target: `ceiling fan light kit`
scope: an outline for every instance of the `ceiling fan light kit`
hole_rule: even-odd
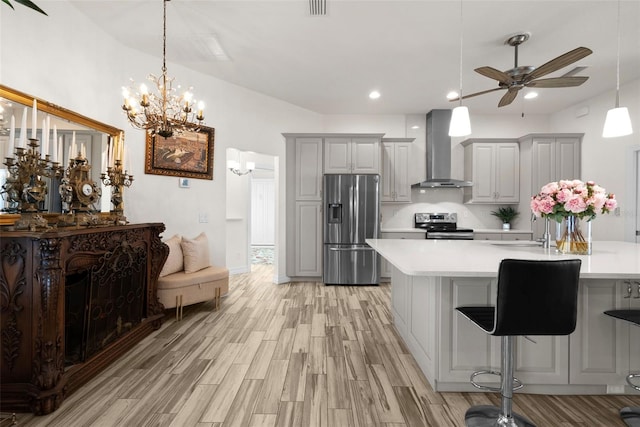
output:
[[[499,100],[498,107],[506,106],[512,103],[521,89],[526,87],[547,88],[561,88],[579,86],[589,79],[584,76],[564,76],[553,78],[539,79],[547,75],[578,61],[591,54],[591,50],[585,47],[579,47],[555,58],[539,67],[518,65],[518,46],[528,40],[530,36],[527,32],[510,36],[504,44],[514,47],[515,53],[514,68],[504,71],[488,66],[479,67],[475,69],[477,73],[497,81],[499,87],[462,96],[463,99],[485,94],[496,91],[504,90],[508,91]],[[451,101],[460,100],[456,98]]]
[[[626,107],[619,107],[619,92],[620,70],[620,0],[618,0],[617,19],[617,55],[616,78],[616,91],[615,108],[611,109],[607,112],[602,136],[605,138],[619,137],[629,135],[633,133],[631,122],[628,110]]]

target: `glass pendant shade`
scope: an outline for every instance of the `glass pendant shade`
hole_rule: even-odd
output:
[[[459,137],[466,136],[471,134],[471,128],[468,108],[465,106],[459,106],[453,109],[452,114],[449,131],[449,136]]]
[[[632,134],[632,127],[629,113],[627,107],[616,107],[608,111],[606,117],[602,136],[605,138],[618,137]]]

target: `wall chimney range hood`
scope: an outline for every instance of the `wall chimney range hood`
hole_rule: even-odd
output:
[[[429,112],[426,118],[426,180],[420,183],[412,184],[411,188],[459,188],[472,186],[473,182],[454,179],[451,178],[451,139],[448,133],[452,112],[450,109],[436,109]]]

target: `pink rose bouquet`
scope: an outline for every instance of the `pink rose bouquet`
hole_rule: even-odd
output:
[[[530,204],[531,209],[536,217],[548,217],[560,223],[564,217],[575,216],[581,219],[586,218],[590,221],[600,213],[609,213],[617,207],[617,202],[613,193],[607,193],[605,189],[597,185],[592,181],[583,182],[579,180],[563,180],[556,182],[551,182],[542,187],[539,194],[532,197]]]

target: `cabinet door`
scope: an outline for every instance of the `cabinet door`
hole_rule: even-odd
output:
[[[502,240],[514,241],[523,240],[532,240],[532,233],[503,233],[502,236]]]
[[[296,224],[295,247],[295,275],[300,276],[320,277],[322,274],[322,217],[321,202],[308,202],[296,202]]]
[[[379,161],[380,163],[380,142],[378,138],[366,138],[352,138],[351,143],[351,172],[355,174],[371,174],[380,172]]]
[[[382,148],[382,169],[381,173],[382,177],[382,183],[381,202],[411,202],[411,190],[409,180],[409,168],[411,144],[407,143],[383,143]]]
[[[495,199],[495,186],[494,181],[495,159],[495,144],[487,143],[477,143],[472,146],[473,155],[472,164],[473,171],[472,176],[473,185],[472,190],[472,201],[478,203],[493,203]]]
[[[352,163],[351,154],[351,142],[350,138],[325,138],[324,155],[325,160],[324,165],[324,173],[351,173],[351,167]]]
[[[501,233],[490,233],[474,232],[474,240],[502,240],[502,236]]]
[[[628,325],[602,313],[607,310],[623,308],[628,304],[628,299],[623,299],[626,292],[626,285],[620,281],[601,279],[580,280],[580,285],[578,297],[578,316],[576,330],[570,336],[570,384],[624,384],[624,378],[628,371],[629,359]]]
[[[295,143],[296,151],[295,178],[296,200],[321,200],[322,178],[322,138],[297,138]]]
[[[532,194],[537,194],[544,185],[548,183],[556,180],[556,169],[555,162],[556,158],[555,153],[555,140],[551,138],[537,138],[533,140],[532,151]]]
[[[383,143],[382,148],[382,159],[381,188],[381,202],[394,202],[395,182],[395,170],[394,165],[395,155],[394,148],[395,144],[391,143]]]
[[[496,280],[491,278],[453,278],[443,277],[442,281],[441,318],[441,331],[451,331],[440,336],[440,359],[439,381],[468,382],[470,376],[474,371],[492,368],[498,368],[500,364],[500,339],[486,333],[457,311],[456,307],[468,305],[490,305],[495,304]]]
[[[580,179],[580,144],[578,138],[556,138],[555,154],[556,158],[555,165],[555,180],[567,180]]]
[[[395,154],[394,159],[394,176],[395,202],[411,202],[411,184],[409,181],[409,167],[411,160],[411,143],[396,143],[394,150]]]
[[[503,144],[496,144],[495,149],[495,156],[496,156],[494,173],[496,202],[501,203],[517,203],[519,199],[520,184],[519,183],[519,165],[520,161],[519,156],[519,147],[517,143],[505,143]]]

